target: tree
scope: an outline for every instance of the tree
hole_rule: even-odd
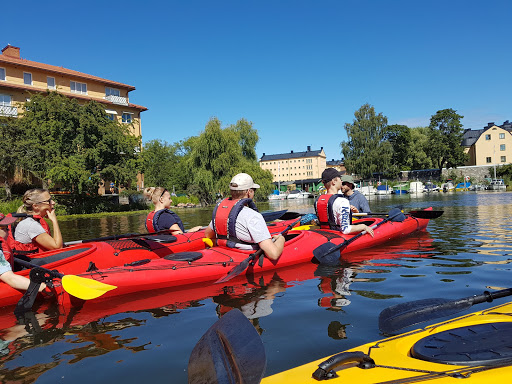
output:
[[[83,105],[55,92],[44,95],[32,95],[31,100],[26,103],[23,115],[18,122],[25,148],[20,165],[42,181],[43,186],[58,185],[64,189],[78,193],[87,192],[96,192],[97,186],[101,179],[107,179],[123,184],[134,182],[141,168],[136,149],[140,146],[140,138],[131,135],[127,126],[110,120],[106,114],[103,106],[93,101]]]
[[[347,132],[348,141],[340,143],[345,159],[345,166],[349,172],[355,173],[364,178],[371,178],[373,173],[380,172],[386,173],[391,170],[392,151],[393,151],[391,144],[385,138],[387,122],[387,118],[380,113],[377,115],[373,106],[365,103],[361,108],[354,113],[355,118],[352,124],[346,123],[344,128]]]
[[[244,157],[249,160],[257,160],[257,157],[255,147],[259,139],[258,134],[256,130],[252,128],[253,123],[241,118],[236,124],[228,127],[238,133],[239,137],[239,144],[241,148]]]
[[[11,199],[11,185],[9,181],[13,178],[17,167],[21,162],[21,151],[23,147],[22,134],[17,123],[17,119],[12,117],[0,117],[0,143],[2,143],[2,147],[0,153],[0,176],[3,182],[8,200]]]
[[[417,127],[410,129],[410,140],[409,157],[408,162],[410,170],[431,169],[433,165],[431,158],[426,154],[429,150],[429,127]]]
[[[426,154],[431,158],[433,163],[441,172],[443,168],[455,168],[460,165],[464,165],[467,158],[461,145],[464,132],[460,120],[464,117],[456,113],[453,109],[438,110],[431,118],[429,128],[429,150]]]
[[[391,145],[393,150],[391,160],[391,169],[389,173],[391,177],[396,177],[401,170],[410,170],[411,165],[410,162],[411,138],[411,129],[405,125],[391,125],[386,128],[385,138]]]

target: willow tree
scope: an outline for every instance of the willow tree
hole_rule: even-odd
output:
[[[391,163],[393,150],[391,144],[386,139],[387,118],[380,113],[376,115],[374,107],[368,104],[364,104],[361,108],[354,113],[355,118],[352,124],[346,123],[344,127],[347,133],[348,140],[341,142],[342,151],[344,155],[346,168],[348,172],[356,174],[363,178],[371,178],[374,173],[381,172],[386,174],[391,168]]]

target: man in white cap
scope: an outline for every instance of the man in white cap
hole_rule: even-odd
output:
[[[215,208],[212,215],[212,220],[207,228],[204,235],[212,239],[217,239],[217,244],[240,249],[256,249],[261,248],[269,259],[276,261],[280,256],[283,250],[285,240],[283,236],[275,235],[275,241],[273,241],[263,216],[258,212],[253,201],[255,190],[261,187],[254,182],[251,176],[245,173],[239,173],[233,177],[230,183],[230,191],[231,197],[222,200]]]

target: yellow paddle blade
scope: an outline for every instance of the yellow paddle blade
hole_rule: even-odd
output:
[[[213,245],[213,243],[211,239],[209,238],[202,238],[202,240],[208,247],[212,247]]]
[[[66,275],[62,277],[62,286],[66,292],[73,296],[77,297],[84,300],[88,300],[96,298],[101,296],[109,291],[118,288],[115,286],[99,282],[95,280],[85,278],[73,275]]]
[[[308,230],[313,226],[311,225],[302,225],[304,226],[299,226],[292,228],[293,231],[304,230]]]

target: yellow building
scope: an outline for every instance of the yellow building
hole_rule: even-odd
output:
[[[133,135],[141,136],[141,112],[148,108],[129,103],[129,92],[135,90],[133,86],[101,78],[65,68],[27,60],[20,57],[20,48],[9,45],[2,49],[0,57],[0,116],[18,116],[21,112],[21,107],[33,93],[47,92],[47,90],[56,91],[68,97],[85,102],[94,100],[103,104],[107,113],[111,119],[116,119],[123,124],[130,124],[130,129]]]
[[[512,124],[507,120],[500,127],[491,122],[481,130],[475,130],[467,129],[464,133],[462,144],[467,154],[469,154],[469,159],[465,165],[470,166],[478,166],[507,164],[512,162]]]
[[[22,105],[30,99],[31,94],[55,91],[70,98],[74,98],[81,102],[95,101],[101,103],[110,119],[118,121],[123,124],[127,124],[131,133],[135,136],[141,137],[141,112],[146,111],[147,108],[129,102],[129,92],[136,90],[133,86],[105,79],[65,68],[24,59],[20,58],[20,48],[8,45],[0,52],[0,116],[16,117],[22,114]],[[138,188],[143,187],[143,177],[138,175]],[[99,194],[104,193],[104,188],[100,187]]]
[[[321,177],[322,172],[326,167],[326,156],[322,146],[320,150],[312,150],[309,145],[306,152],[296,152],[292,151],[288,153],[269,155],[263,154],[259,161],[261,169],[272,171],[274,183],[281,183],[284,185],[294,182],[296,184],[306,184],[318,181]]]

